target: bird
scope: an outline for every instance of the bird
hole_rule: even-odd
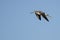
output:
[[[47,21],[49,22],[49,19],[46,17],[49,16],[49,15],[42,11],[38,10],[39,11],[35,11],[31,13],[35,13],[35,14],[39,20],[41,20],[41,16]]]

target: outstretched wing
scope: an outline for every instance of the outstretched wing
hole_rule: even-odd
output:
[[[42,17],[44,18],[49,22],[48,18],[46,17],[45,13],[42,13]]]
[[[41,19],[41,15],[36,14],[37,17],[40,21]]]

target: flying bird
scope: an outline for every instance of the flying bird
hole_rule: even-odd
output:
[[[35,11],[31,13],[35,13],[38,19],[41,20],[41,15],[46,21],[50,22],[49,21],[47,17],[48,16],[50,15],[46,14],[44,13],[46,12],[40,11]]]

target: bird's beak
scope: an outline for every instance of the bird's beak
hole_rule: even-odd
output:
[[[31,14],[33,13],[35,12],[31,12]]]

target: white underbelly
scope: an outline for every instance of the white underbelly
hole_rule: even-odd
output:
[[[38,12],[37,14],[40,15],[42,14]]]

